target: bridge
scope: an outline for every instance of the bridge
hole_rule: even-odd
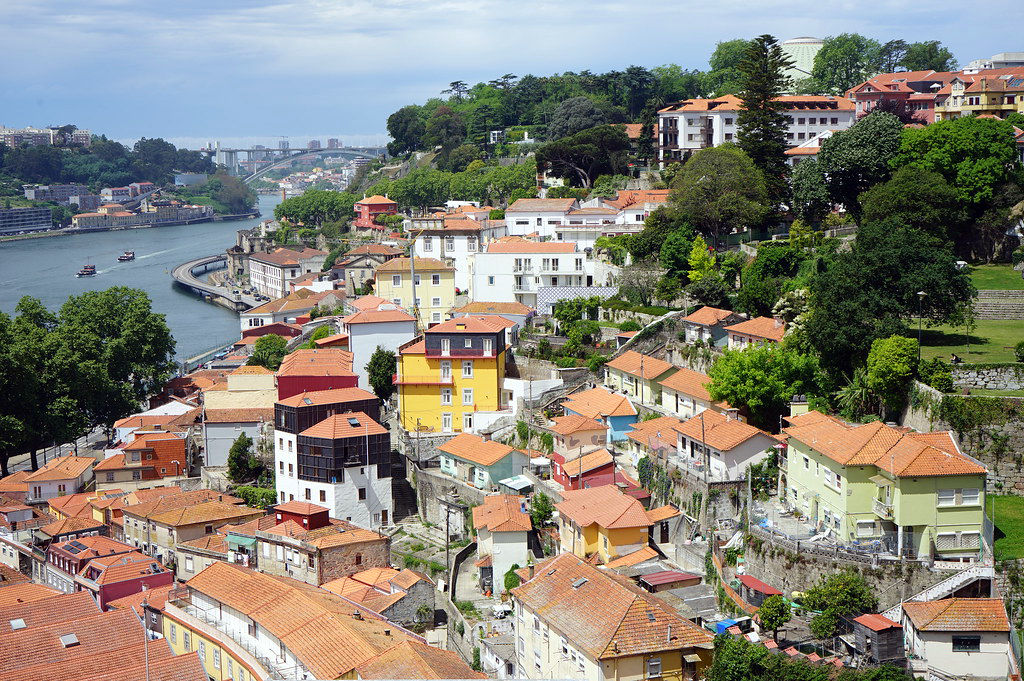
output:
[[[218,286],[202,280],[197,276],[213,270],[223,269],[227,267],[226,255],[222,254],[201,257],[176,266],[171,273],[176,285],[200,296],[204,299],[236,311],[243,312],[260,304],[253,296],[240,294],[234,296],[226,287]]]
[[[293,149],[289,148],[227,148],[221,147],[203,148],[198,151],[212,157],[215,163],[226,166],[232,174],[240,167],[239,155],[244,154],[246,158],[245,163],[251,167],[258,163],[267,163],[244,178],[246,182],[257,179],[267,172],[305,156],[364,158],[372,159],[386,153],[386,147],[338,147]]]
[[[257,179],[275,169],[288,165],[293,161],[306,156],[332,156],[341,157],[373,159],[385,152],[383,148],[368,147],[370,148],[345,148],[323,149],[309,149],[297,150],[293,153],[279,157],[244,178],[247,183]]]

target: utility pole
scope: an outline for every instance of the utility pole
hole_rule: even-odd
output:
[[[142,621],[142,626],[144,637],[144,651],[145,677],[146,681],[150,681],[150,676],[148,652],[148,641],[147,618],[146,609],[149,605],[145,596],[140,605]]]
[[[703,464],[704,492],[701,497],[700,524],[703,536],[707,539],[707,516],[708,498],[710,490],[708,469],[710,462],[705,441],[705,423],[702,411],[699,416],[701,423],[701,452]]]

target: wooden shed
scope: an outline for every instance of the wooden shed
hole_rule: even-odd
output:
[[[865,660],[875,664],[890,663],[902,666],[906,664],[906,658],[904,650],[904,637],[902,625],[891,620],[880,614],[864,614],[853,619],[853,629],[855,649]]]
[[[766,598],[775,595],[782,595],[781,591],[749,575],[739,575],[738,579],[740,583],[740,595],[746,602],[755,607],[760,607]]]

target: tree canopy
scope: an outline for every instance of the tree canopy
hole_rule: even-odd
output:
[[[273,371],[279,368],[284,357],[287,353],[287,341],[281,336],[271,332],[260,337],[254,344],[252,354],[247,362],[248,365],[262,366]]]
[[[822,47],[815,56],[812,76],[817,86],[825,93],[839,95],[863,81],[879,69],[881,45],[876,41],[856,33],[845,33],[840,35],[825,38]]]
[[[394,392],[393,377],[397,370],[397,361],[395,353],[378,346],[372,354],[366,366],[368,381],[375,394],[383,401],[387,401]]]
[[[568,137],[549,142],[538,149],[536,155],[538,167],[546,166],[554,176],[563,178],[576,186],[591,187],[599,175],[622,173],[626,172],[627,154],[630,148],[630,142],[623,129],[615,126],[605,125],[580,132]]]
[[[274,216],[279,220],[287,219],[290,223],[320,228],[324,223],[351,220],[354,215],[354,205],[361,197],[351,193],[326,190],[307,190],[303,194],[285,199],[274,208]]]

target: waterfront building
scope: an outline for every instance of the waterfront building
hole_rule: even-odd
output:
[[[287,293],[283,296],[264,303],[239,314],[239,319],[242,333],[269,325],[296,323],[297,318],[306,316],[314,307],[333,309],[342,303],[344,296],[341,291],[324,291],[318,292],[302,287]],[[253,266],[259,266],[257,262],[253,261]]]
[[[256,252],[249,254],[249,280],[259,293],[274,299],[282,298],[290,294],[288,282],[296,277],[313,272],[320,272],[328,254],[324,251],[304,247],[300,250],[285,248],[279,248],[267,253]]]
[[[30,231],[50,230],[53,226],[52,207],[28,207],[24,208],[0,208],[0,234],[7,234]]]
[[[399,257],[388,261],[378,266],[375,273],[375,294],[408,311],[417,317],[420,327],[427,328],[448,319],[455,302],[455,269],[436,258],[417,258],[411,263],[409,258]]]
[[[72,196],[89,193],[89,189],[85,185],[77,184],[56,184],[52,185],[40,185],[24,186],[24,192],[25,198],[32,200],[43,201],[50,201],[67,204]]]

